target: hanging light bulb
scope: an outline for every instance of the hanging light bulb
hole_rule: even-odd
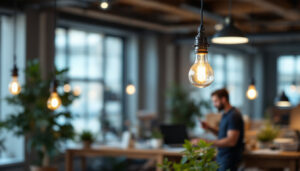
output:
[[[135,88],[134,84],[130,83],[126,86],[126,92],[128,95],[132,95],[136,92],[136,88]]]
[[[258,94],[258,93],[255,86],[255,81],[253,77],[251,80],[251,82],[246,93],[246,95],[249,100],[253,100],[257,98]]]
[[[14,34],[13,44],[14,50],[13,63],[12,76],[12,80],[9,85],[9,90],[12,95],[18,95],[21,91],[21,86],[18,80],[18,69],[16,63],[17,63],[16,50],[16,19],[17,16],[16,1],[14,1],[14,7],[15,5],[14,14],[14,24],[13,28]]]
[[[71,85],[67,83],[63,86],[63,88],[65,93],[69,93],[71,90]]]
[[[12,72],[12,80],[9,85],[9,90],[12,95],[16,95],[20,93],[21,91],[21,86],[18,80],[18,69],[16,65],[14,65]]]
[[[297,89],[296,81],[293,81],[290,87],[291,91],[295,92]]]
[[[79,86],[75,86],[73,92],[74,97],[75,96],[79,96],[81,93],[81,88]]]
[[[203,0],[201,0],[201,24],[199,28],[198,29],[198,33],[196,37],[195,38],[195,58],[196,58],[194,63],[191,67],[188,74],[189,79],[190,83],[196,87],[201,88],[203,88],[209,86],[214,80],[214,73],[212,68],[208,62],[207,56],[208,52],[207,49],[209,45],[207,41],[207,39],[204,32],[203,17]]]
[[[99,5],[101,9],[105,9],[104,10],[108,8],[109,6],[109,2],[108,4],[107,0],[102,0]]]
[[[52,85],[50,97],[48,98],[47,105],[48,109],[53,110],[55,110],[59,108],[61,104],[62,103],[60,98],[57,92],[57,82],[58,81],[54,80]]]

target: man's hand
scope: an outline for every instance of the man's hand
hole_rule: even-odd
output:
[[[202,140],[206,142],[207,143],[211,143],[213,142],[206,139],[200,138],[193,138],[195,139],[191,139],[191,143],[194,145],[198,145],[199,141]]]
[[[200,121],[203,129],[209,130],[210,128],[210,126],[206,123],[208,122],[202,121]]]

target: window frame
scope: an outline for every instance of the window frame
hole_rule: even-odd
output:
[[[120,99],[121,109],[120,113],[121,121],[121,128],[122,132],[124,130],[124,126],[123,121],[127,118],[126,107],[126,93],[125,91],[127,74],[126,69],[126,53],[126,44],[125,44],[127,39],[125,36],[118,34],[111,34],[104,30],[98,29],[100,27],[95,27],[95,29],[88,27],[83,27],[80,25],[71,25],[69,26],[61,24],[56,27],[56,29],[61,29],[65,30],[66,34],[65,35],[65,39],[68,40],[69,38],[69,31],[72,29],[85,32],[88,33],[92,33],[101,34],[103,37],[102,49],[103,49],[102,53],[103,57],[103,69],[102,67],[103,75],[101,79],[94,78],[96,79],[84,78],[73,78],[67,77],[70,82],[74,81],[88,83],[101,83],[105,88],[106,84],[105,82],[106,74],[106,66],[105,64],[108,57],[107,58],[106,51],[106,44],[105,42],[108,37],[117,38],[119,38],[122,42],[122,50],[121,65],[122,69],[121,70],[122,74],[121,83],[121,101]],[[68,41],[67,41],[65,46],[65,52],[66,58],[64,62],[65,62],[67,67],[71,66],[70,65],[70,55],[71,57],[70,45]],[[106,111],[106,107],[105,103],[107,102],[107,99],[105,95],[103,95],[102,106],[103,106],[101,112],[100,110],[101,115],[97,116],[102,118],[102,117],[106,118],[107,113]],[[84,115],[80,116],[83,118],[88,118],[90,117],[87,110],[88,106],[85,105],[84,110]],[[85,52],[87,48],[87,47],[85,45],[84,50]]]

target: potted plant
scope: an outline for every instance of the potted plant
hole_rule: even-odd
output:
[[[197,103],[189,97],[189,92],[180,86],[178,85],[174,85],[174,86],[170,88],[167,92],[168,102],[168,107],[169,111],[171,114],[171,123],[174,124],[183,124],[189,127],[190,128],[194,128],[195,124],[195,117],[197,116],[201,116],[201,109],[204,108],[208,109],[210,107],[209,103],[205,101],[201,101]]]
[[[154,148],[161,148],[163,143],[163,136],[161,132],[157,129],[154,129],[152,132],[152,139],[150,141],[151,147]]]
[[[68,107],[76,97],[71,92],[69,93],[58,91],[58,93],[62,102],[61,110],[53,111],[47,108],[47,100],[50,94],[50,85],[51,79],[42,79],[40,72],[39,62],[36,60],[27,62],[25,71],[26,77],[26,82],[22,87],[22,92],[16,96],[11,96],[6,99],[8,103],[15,106],[15,111],[5,119],[2,124],[16,135],[25,137],[27,153],[30,157],[28,158],[32,171],[53,171],[57,169],[50,167],[51,161],[60,151],[62,143],[73,138],[74,134],[73,128],[70,122],[72,117]],[[56,78],[60,84],[65,82],[66,70],[61,70],[51,74],[49,78],[53,78],[55,73]]]
[[[197,146],[192,145],[189,141],[186,140],[184,146],[183,156],[180,162],[172,162],[167,160],[169,159],[165,158],[163,164],[159,165],[159,167],[163,169],[165,171],[192,171],[190,170],[197,171],[217,171],[219,165],[215,162],[214,157],[215,159],[216,152],[215,148],[212,148],[211,145],[202,140],[200,140]]]
[[[257,134],[257,139],[259,142],[259,147],[262,148],[269,148],[272,142],[279,134],[280,129],[276,127],[271,124],[271,122],[267,121],[259,131]]]
[[[83,147],[86,148],[90,148],[92,143],[94,142],[94,137],[91,131],[85,130],[80,134],[80,139],[83,144]]]

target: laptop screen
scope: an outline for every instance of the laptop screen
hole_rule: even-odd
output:
[[[168,145],[177,144],[184,144],[184,140],[187,140],[188,138],[187,132],[186,130],[186,126],[184,125],[161,125],[160,128],[161,132],[163,135],[164,143]]]

